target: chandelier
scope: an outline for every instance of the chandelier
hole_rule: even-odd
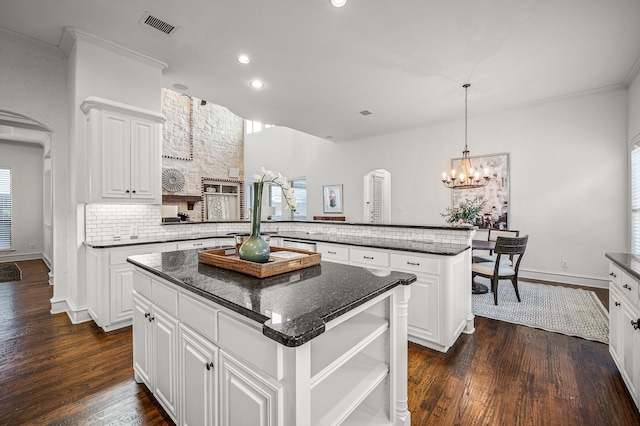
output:
[[[460,162],[458,169],[452,169],[450,176],[445,173],[442,174],[442,181],[447,188],[456,189],[468,189],[486,186],[490,180],[489,171],[488,167],[484,169],[484,175],[481,177],[479,170],[475,169],[471,160],[467,146],[467,89],[471,85],[467,83],[462,86],[465,90],[465,148],[463,152],[463,156]]]

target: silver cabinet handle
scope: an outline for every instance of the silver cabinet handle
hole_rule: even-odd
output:
[[[363,256],[364,260],[365,259],[373,260],[374,258],[375,257]]]
[[[618,277],[617,276],[614,272],[610,272],[612,273],[608,274],[614,278]]]
[[[630,290],[631,290],[631,288],[628,284],[624,284],[623,287],[624,288]]]
[[[194,248],[196,246],[201,246],[204,244],[202,243],[195,243],[193,244]]]
[[[409,265],[416,266],[420,266],[420,263],[416,262],[411,262],[407,261],[408,266]]]
[[[631,324],[635,330],[638,330],[640,327],[640,318],[636,321],[631,320]]]
[[[327,251],[328,254],[337,254],[337,252],[333,251]]]
[[[205,365],[207,369],[207,370],[211,370],[214,366],[213,362],[208,362],[210,363],[206,363]]]

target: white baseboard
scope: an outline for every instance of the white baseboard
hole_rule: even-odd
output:
[[[519,278],[526,279],[531,279],[554,282],[598,288],[609,288],[609,283],[608,279],[604,277],[602,278],[552,272],[538,271],[521,268],[519,271]]]
[[[50,312],[52,314],[66,313],[70,320],[73,324],[77,324],[89,321],[93,321],[88,311],[88,307],[75,307],[73,303],[68,300],[64,298],[50,298],[51,307]]]
[[[18,254],[0,255],[0,262],[11,262],[28,260],[32,260],[43,259],[42,253],[25,253],[23,254]]]

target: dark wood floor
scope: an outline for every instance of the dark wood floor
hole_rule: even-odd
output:
[[[640,425],[640,416],[627,392],[604,344],[483,318],[476,317],[476,334],[462,336],[448,354],[442,354],[413,344],[409,344],[409,403],[413,425]],[[138,385],[133,381],[131,328],[105,334],[92,323],[72,325],[65,314],[51,315],[49,309],[50,287],[47,283],[47,268],[41,261],[17,262],[23,271],[23,281],[0,284],[0,425],[100,425],[171,424],[170,420],[142,385]],[[606,301],[606,289],[598,294]]]

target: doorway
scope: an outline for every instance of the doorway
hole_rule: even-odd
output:
[[[364,175],[364,215],[363,219],[365,223],[374,223],[387,224],[391,222],[391,173],[384,169],[375,169]]]

